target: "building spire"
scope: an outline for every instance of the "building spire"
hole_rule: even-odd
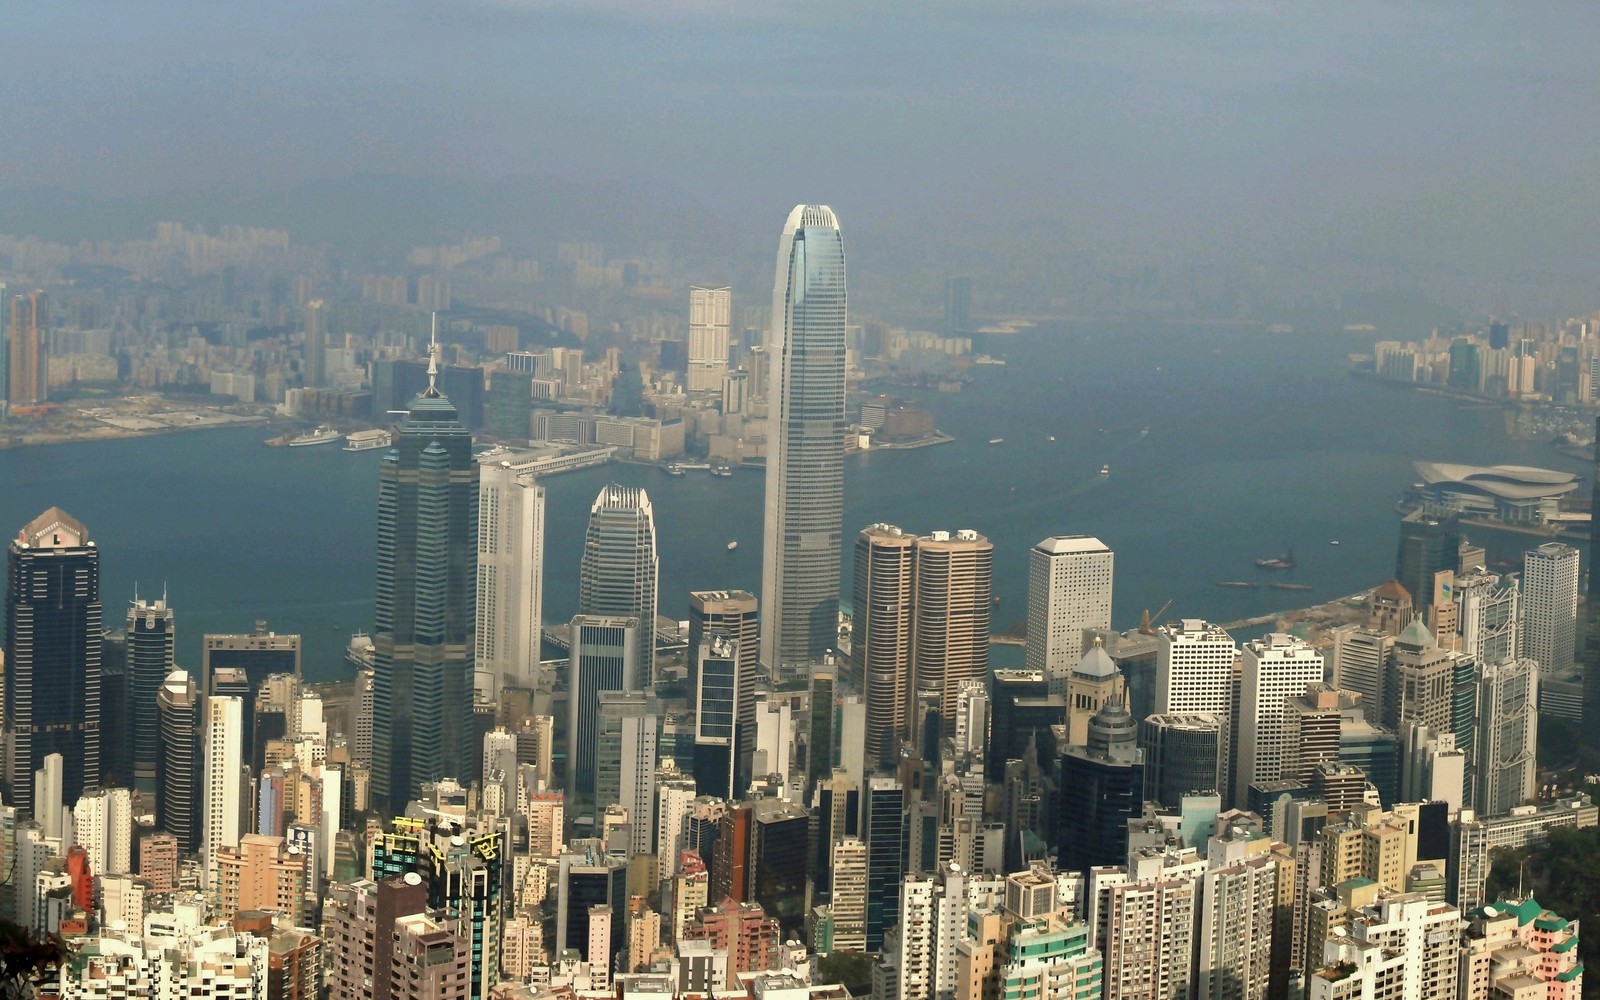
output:
[[[437,312],[432,312],[432,326],[430,338],[428,375],[429,383],[426,395],[431,396],[437,396],[436,380],[438,372],[437,365],[438,350],[437,337]]]

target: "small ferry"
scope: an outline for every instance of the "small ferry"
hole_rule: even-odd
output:
[[[989,440],[989,445],[997,445],[1003,443],[1004,439],[1003,437],[997,437]]]
[[[730,540],[727,545],[727,550],[732,551],[736,550],[738,546],[737,540]]]
[[[288,443],[288,447],[306,447],[330,444],[340,440],[343,436],[338,430],[328,425],[324,425],[311,432],[291,439]]]
[[[391,436],[389,431],[378,429],[353,432],[346,437],[346,443],[343,450],[349,452],[356,452],[386,448],[391,444]]]
[[[1332,546],[1338,546],[1342,543],[1337,539],[1333,539],[1328,543]]]
[[[1053,434],[1048,437],[1049,442],[1053,443],[1056,441],[1056,437]]]
[[[709,471],[712,476],[723,477],[732,477],[732,472],[731,466],[726,462],[722,461],[713,461],[709,467]]]
[[[680,477],[686,474],[680,463],[673,462],[668,464],[666,468],[667,473],[672,476],[676,476]]]
[[[1103,477],[1108,477],[1110,474],[1110,468],[1109,464],[1103,464],[1100,469],[1099,474]]]

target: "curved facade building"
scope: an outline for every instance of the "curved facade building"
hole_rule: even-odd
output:
[[[649,691],[653,683],[654,636],[657,613],[658,564],[651,502],[644,489],[610,484],[602,488],[593,505],[587,527],[580,573],[580,614],[587,616],[614,616],[638,618],[639,629],[635,658],[625,690]]]
[[[862,530],[855,541],[853,582],[851,667],[854,681],[865,694],[866,728],[866,761],[873,767],[882,759],[885,749],[894,750],[908,735],[906,720],[908,666],[912,660],[911,612],[913,599],[916,536],[891,524],[876,524]]]
[[[846,270],[841,231],[831,208],[804,204],[790,212],[778,249],[769,350],[772,368],[767,389],[768,415],[763,566],[761,660],[774,675],[785,665],[819,659],[836,644],[842,528],[845,379]]]
[[[968,529],[953,532],[936,531],[917,539],[913,637],[915,691],[936,694],[942,719],[954,720],[959,692],[965,681],[987,682],[989,675],[989,641],[992,606],[993,545],[985,537]],[[912,734],[920,740],[921,732]]]

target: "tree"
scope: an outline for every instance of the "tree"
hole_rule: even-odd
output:
[[[0,921],[0,997],[4,1000],[23,1000],[37,995],[39,986],[52,986],[62,957],[60,942],[54,937],[40,938],[30,930],[9,921]]]
[[[867,954],[844,951],[832,951],[820,957],[818,964],[818,983],[823,984],[836,984],[844,986],[851,994],[861,994],[871,987],[871,958]]]
[[[1600,827],[1552,829],[1545,842],[1521,850],[1496,851],[1487,885],[1490,900],[1516,895],[1520,883],[1523,896],[1532,896],[1544,907],[1567,919],[1584,919],[1600,912]],[[1586,968],[1600,969],[1600,934],[1579,933],[1579,953]]]

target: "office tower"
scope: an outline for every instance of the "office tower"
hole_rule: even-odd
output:
[[[1116,864],[1127,855],[1127,823],[1141,814],[1144,795],[1144,751],[1137,747],[1137,725],[1119,699],[1112,699],[1090,722],[1087,746],[1068,748],[1060,761],[1061,784],[1058,821],[1059,859],[1063,870],[1087,872],[1092,866]]]
[[[1387,713],[1384,701],[1385,677],[1393,636],[1377,629],[1367,628],[1352,624],[1329,630],[1333,640],[1332,661],[1330,666],[1331,682],[1335,688],[1356,693],[1360,696],[1362,706],[1368,717],[1378,721],[1385,718]],[[1404,630],[1403,624],[1396,632]]]
[[[754,747],[755,707],[753,697],[757,682],[760,648],[760,622],[757,598],[743,590],[694,591],[689,594],[689,623],[687,653],[692,671],[704,637],[710,630],[723,632],[736,641],[738,659],[735,743],[736,747],[735,774],[736,786],[741,778],[746,785],[749,779],[749,757]],[[692,691],[697,687],[697,681],[691,672],[690,683]]]
[[[708,392],[721,390],[728,367],[729,335],[731,320],[731,291],[728,287],[714,288],[692,286],[690,293],[687,392]]]
[[[882,775],[869,778],[863,801],[863,830],[867,840],[868,858],[866,930],[867,950],[871,952],[882,948],[885,933],[899,922],[897,887],[905,870],[906,856],[905,832],[903,818],[906,806],[906,791],[899,779]]]
[[[916,540],[913,645],[913,675],[916,692],[937,693],[941,719],[955,718],[958,694],[964,681],[984,681],[989,675],[989,637],[992,608],[993,547],[988,539],[969,529],[953,532],[937,531]],[[912,736],[921,739],[920,726]]]
[[[1003,781],[1007,761],[1024,759],[1031,750],[1036,755],[1043,752],[1051,727],[1062,724],[1067,716],[1064,699],[1048,696],[1047,683],[1042,673],[1033,670],[1000,668],[991,672],[989,697],[991,717],[985,760],[986,773],[991,781]]]
[[[0,282],[0,419],[6,415],[11,393],[10,372],[10,359],[12,348],[8,318],[10,300],[4,282]]]
[[[767,388],[768,418],[762,593],[761,661],[775,677],[785,665],[819,660],[836,644],[843,493],[843,443],[845,428],[845,359],[846,281],[842,238],[835,215],[829,207],[801,205],[790,212],[778,248],[770,337],[766,346],[774,365]]]
[[[213,696],[205,699],[202,707],[203,719],[204,774],[201,849],[208,871],[214,873],[217,854],[220,849],[238,844],[241,833],[241,792],[243,764],[242,751],[242,701],[235,697]]]
[[[1050,683],[1052,693],[1065,694],[1069,675],[1084,655],[1084,631],[1091,628],[1110,629],[1114,553],[1097,538],[1079,535],[1048,537],[1030,549],[1027,629],[1026,634],[1026,666],[1044,672]]]
[[[1161,626],[1157,634],[1157,664],[1153,714],[1207,713],[1230,719],[1232,710],[1233,665],[1237,652],[1232,637],[1220,627],[1198,619],[1185,619],[1180,622]]]
[[[376,881],[415,872],[427,889],[429,906],[442,911],[443,920],[470,943],[469,996],[474,1000],[485,1000],[499,973],[501,895],[506,876],[504,868],[508,846],[503,832],[465,832],[458,824],[437,816],[428,821],[396,817],[391,832],[375,836],[371,847],[372,876]]]
[[[1284,776],[1284,763],[1289,751],[1284,734],[1284,722],[1287,700],[1302,695],[1313,685],[1322,683],[1324,677],[1323,658],[1309,643],[1284,633],[1272,633],[1243,645],[1241,655],[1241,684],[1238,733],[1233,741],[1236,770],[1234,785],[1235,805],[1240,805],[1251,784],[1277,780]]]
[[[51,508],[22,528],[9,547],[4,629],[4,738],[11,803],[27,814],[34,811],[33,776],[49,753],[60,753],[65,761],[62,791],[65,801],[75,802],[85,789],[97,783],[100,773],[100,668],[103,627],[99,587],[99,551],[84,525],[59,508]]]
[[[955,336],[972,331],[971,312],[971,302],[973,279],[969,276],[955,276],[947,279],[945,285],[944,317],[946,335]]]
[[[642,629],[639,619],[632,617],[611,617],[578,615],[571,622],[566,771],[564,788],[568,795],[592,802],[595,792],[595,758],[600,691],[634,691],[633,679],[638,662],[637,650]]]
[[[846,837],[832,843],[829,859],[830,893],[828,904],[831,921],[831,947],[836,950],[866,952],[866,929],[869,853],[866,844],[856,837]]]
[[[811,799],[815,821],[810,870],[814,902],[825,903],[831,899],[834,876],[829,867],[834,845],[845,837],[861,837],[862,797],[860,785],[853,776],[842,769],[835,769],[829,777],[818,784]]]
[[[48,356],[47,345],[49,322],[48,298],[43,291],[37,290],[15,296],[10,300],[9,319],[6,330],[9,353],[6,366],[9,377],[9,388],[6,401],[10,407],[25,407],[45,402],[48,397]]]
[[[98,784],[103,787],[115,785],[132,786],[132,711],[128,696],[128,644],[126,631],[109,631],[103,636],[101,656],[101,676],[99,696],[101,712],[101,776]],[[149,698],[154,705],[154,693]]]
[[[1392,646],[1386,680],[1384,724],[1397,731],[1410,721],[1419,721],[1438,731],[1454,731],[1454,708],[1456,656],[1438,646],[1420,620],[1415,620],[1398,636]]]
[[[477,583],[475,669],[493,676],[497,691],[501,683],[522,688],[534,687],[541,651],[545,505],[545,488],[535,482],[529,463],[491,462],[481,464],[479,476],[478,579]]]
[[[1491,663],[1522,657],[1522,595],[1514,581],[1503,581],[1499,575],[1481,570],[1459,576],[1455,582],[1455,600],[1459,609],[1460,651],[1479,662]]]
[[[808,721],[806,729],[806,779],[802,802],[809,802],[814,788],[831,775],[835,762],[834,750],[836,725],[836,707],[835,702],[836,676],[834,666],[812,669],[808,694]]]
[[[695,654],[695,725],[692,773],[698,793],[731,800],[735,798],[737,759],[735,724],[742,701],[755,702],[746,692],[741,700],[739,677],[742,655],[741,642],[725,632],[712,630],[703,633]]]
[[[175,670],[165,680],[157,699],[160,734],[160,752],[158,772],[157,820],[159,827],[175,838],[177,849],[186,855],[199,850],[200,842],[202,772],[200,700],[196,687],[189,675],[181,670]]]
[[[1368,628],[1391,635],[1397,634],[1405,628],[1417,614],[1410,592],[1396,580],[1391,580],[1374,589],[1369,598]]]
[[[1538,791],[1536,765],[1540,664],[1529,657],[1476,666],[1478,734],[1475,743],[1476,756],[1475,807],[1480,816],[1498,816],[1510,812],[1512,808],[1534,800]]]
[[[1402,520],[1397,552],[1395,578],[1411,596],[1417,613],[1425,617],[1432,601],[1434,577],[1437,572],[1456,569],[1461,541],[1458,515],[1435,515],[1424,509],[1412,513]]]
[[[619,802],[628,812],[630,835],[629,857],[651,854],[653,849],[654,777],[657,765],[657,716],[648,710],[645,693],[601,691],[599,697],[596,761],[596,804],[602,806]]]
[[[867,720],[865,753],[869,769],[892,757],[909,734],[906,715],[909,681],[907,665],[913,662],[912,639],[916,537],[890,524],[874,524],[862,530],[855,541],[853,573],[851,671],[856,684],[865,696]]]
[[[252,633],[203,635],[202,660],[199,682],[202,698],[217,693],[212,678],[223,670],[243,671],[242,690],[226,692],[241,697],[246,728],[243,747],[245,762],[255,767],[265,741],[257,736],[257,699],[271,702],[272,698],[261,695],[262,686],[272,677],[286,678],[291,687],[297,685],[301,671],[302,638],[297,634],[282,634],[269,630],[265,619],[256,619]],[[299,699],[297,692],[290,691],[282,701],[286,709]],[[281,729],[267,733],[268,739],[288,735],[288,725]]]
[[[125,668],[128,687],[127,701],[133,785],[143,794],[150,795],[156,792],[160,744],[156,697],[174,665],[174,616],[164,597],[152,602],[136,598],[128,610],[126,622],[126,653]]]
[[[573,949],[584,955],[589,951],[591,907],[610,906],[613,913],[625,912],[627,898],[626,861],[614,856],[601,856],[585,841],[582,851],[571,847],[560,855],[557,868],[555,938],[550,951],[557,954],[563,949]],[[611,950],[606,954],[614,954],[622,946],[623,936],[620,924],[611,926]]]
[[[1545,674],[1565,674],[1574,664],[1580,561],[1578,549],[1552,541],[1524,553],[1523,598],[1523,654],[1537,661]]]
[[[306,303],[303,371],[304,385],[309,388],[324,388],[327,383],[326,358],[327,354],[327,334],[324,302],[319,298]]]
[[[756,801],[750,826],[749,868],[750,900],[763,908],[767,915],[778,922],[785,936],[799,937],[803,927],[806,909],[808,859],[807,852],[810,818],[807,811],[797,804],[774,799]]]
[[[1180,808],[1184,796],[1218,793],[1227,766],[1224,718],[1211,713],[1149,715],[1140,725],[1140,741],[1144,754],[1144,800],[1156,802],[1169,809]]]
[[[639,633],[634,663],[630,669],[627,685],[628,690],[647,690],[654,684],[654,641],[657,610],[658,569],[652,507],[645,489],[611,484],[603,487],[591,508],[581,564],[579,606],[582,615],[631,617],[639,619]]]
[[[380,464],[374,674],[374,735],[371,794],[376,802],[395,809],[416,796],[422,783],[449,776],[470,777],[476,753],[472,715],[474,669],[478,486],[470,434],[452,402],[436,388],[437,357],[431,356],[428,387],[411,402],[395,443]]]
[[[133,842],[134,822],[132,793],[127,787],[91,790],[79,799],[73,809],[73,829],[78,842],[86,849],[91,872],[97,875],[123,874],[133,871]]]
[[[1127,687],[1121,673],[1103,647],[1101,639],[1097,635],[1091,647],[1069,674],[1065,692],[1067,704],[1067,745],[1081,746],[1087,743],[1089,721],[1114,697],[1127,706]]]

